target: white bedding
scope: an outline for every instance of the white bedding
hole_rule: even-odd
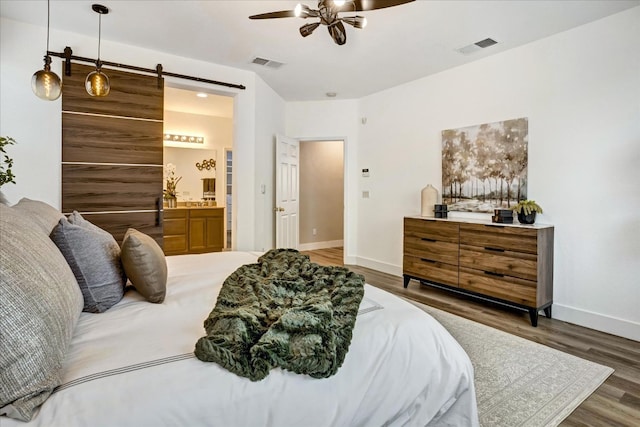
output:
[[[240,265],[257,261],[257,254],[236,252],[167,257],[169,276],[165,303],[152,305],[134,291],[129,291],[121,302],[103,314],[82,313],[66,361],[62,384],[29,424],[1,417],[2,426],[175,426],[275,426],[422,426],[429,425],[476,426],[478,422],[472,366],[465,352],[440,324],[418,308],[386,292],[367,285],[355,326],[351,345],[343,365],[336,375],[324,380],[275,369],[261,382],[252,382],[227,371],[215,364],[202,362],[193,356],[195,342],[204,334],[203,322],[213,307],[220,287],[225,278]]]

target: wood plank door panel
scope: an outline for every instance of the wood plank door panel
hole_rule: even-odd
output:
[[[162,246],[163,242],[162,220],[163,156],[163,82],[156,77],[104,68],[104,72],[109,76],[112,91],[105,97],[91,97],[86,93],[84,81],[87,75],[95,67],[72,63],[70,76],[63,76],[62,109],[62,207],[63,213],[79,212],[90,221],[109,232],[120,242],[129,227],[134,228],[151,236]]]
[[[62,162],[95,162],[97,158],[103,163],[163,164],[163,147],[162,143],[163,123],[158,121],[138,120],[80,114],[62,114],[63,143]]]
[[[111,88],[110,93],[104,97],[92,97],[85,91],[85,80],[88,73],[94,71],[96,67],[79,64],[71,63],[71,76],[64,76],[62,107],[62,111],[68,111],[125,117],[149,119],[163,121],[163,82],[158,88],[158,81],[157,77],[138,74],[111,69],[103,67],[103,72],[109,77]]]
[[[62,164],[62,185],[64,197],[62,206],[63,212],[71,212],[75,210],[82,212],[99,212],[133,210],[157,210],[158,204],[162,197],[162,187],[163,171],[161,167],[146,167],[142,168],[135,166],[82,164]]]
[[[133,228],[152,237],[157,241],[163,237],[163,230],[158,213],[150,212],[131,212],[100,214],[88,213],[84,212],[83,217],[92,223],[103,229],[108,230],[120,245],[128,228]]]

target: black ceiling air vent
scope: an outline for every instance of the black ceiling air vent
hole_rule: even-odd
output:
[[[460,53],[466,55],[476,52],[480,50],[497,44],[497,41],[490,38],[485,39],[481,40],[472,44],[456,49],[455,50]]]
[[[280,62],[267,59],[259,57],[255,57],[251,62],[255,64],[276,69],[280,68],[284,64]]]
[[[490,38],[486,38],[486,39],[479,41],[475,43],[473,43],[481,48],[485,48],[496,44],[498,43],[494,40]]]

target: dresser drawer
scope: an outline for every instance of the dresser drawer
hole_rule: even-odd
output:
[[[494,249],[537,254],[538,249],[537,230],[521,227],[461,223],[460,228],[460,244],[482,247],[490,250]]]
[[[460,288],[480,294],[490,296],[514,303],[531,307],[537,307],[537,286],[536,282],[521,279],[509,276],[493,275],[481,270],[470,269],[465,267],[460,267],[459,272],[459,284]]]
[[[457,287],[458,285],[458,268],[457,266],[412,256],[408,256],[405,254],[403,262],[403,274],[421,278],[425,280]]]
[[[457,244],[459,241],[459,223],[449,223],[445,221],[424,220],[413,218],[404,218],[404,235],[429,239],[437,241],[448,242]]]
[[[419,258],[425,258],[429,260],[441,262],[458,266],[459,245],[456,243],[437,241],[427,238],[423,238],[411,236],[406,236],[404,240],[404,252],[405,256],[409,255]]]
[[[487,249],[483,247],[472,246],[461,244],[459,260],[461,267],[466,267],[515,277],[533,281],[537,281],[537,271],[538,267],[536,254],[510,251]]]

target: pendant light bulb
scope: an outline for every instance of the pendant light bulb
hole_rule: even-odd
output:
[[[110,91],[110,84],[108,76],[101,71],[101,68],[98,64],[96,70],[88,74],[85,83],[85,88],[88,94],[92,96],[100,97],[107,96]]]
[[[108,76],[101,71],[102,64],[100,60],[101,30],[101,16],[110,12],[104,5],[95,4],[91,6],[95,12],[99,14],[99,31],[98,54],[98,58],[96,62],[96,70],[88,74],[85,81],[85,89],[90,96],[99,97],[103,97],[108,95],[110,91],[110,84]]]
[[[48,54],[49,50],[50,4],[49,0],[47,2],[47,47],[46,54],[44,57],[44,69],[36,72],[32,77],[31,83],[32,89],[35,95],[44,100],[54,101],[60,97],[62,88],[62,83],[58,75],[50,70],[51,58]]]
[[[62,88],[62,83],[58,75],[50,70],[51,59],[48,55],[44,57],[44,69],[36,72],[32,77],[31,83],[32,89],[35,95],[44,100],[54,101],[60,97]]]

